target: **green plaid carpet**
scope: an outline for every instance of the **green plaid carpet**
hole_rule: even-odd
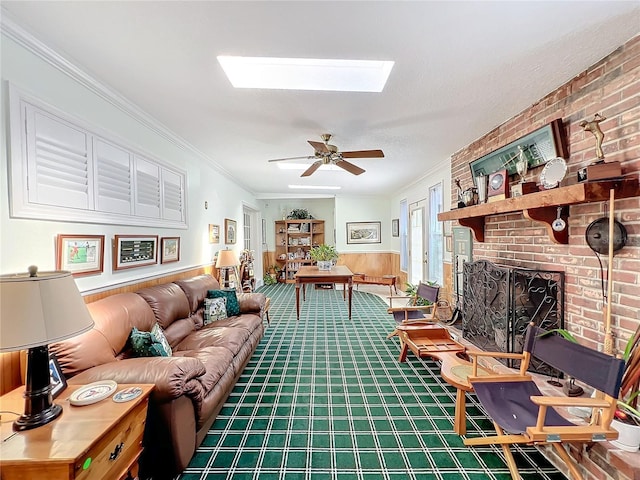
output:
[[[417,359],[410,354],[407,363],[398,363],[398,339],[385,340],[394,323],[384,302],[375,295],[354,291],[352,321],[348,320],[346,303],[342,298],[342,291],[307,288],[307,301],[302,305],[300,322],[296,321],[294,285],[277,284],[259,290],[271,298],[270,323],[263,339],[205,439],[180,479],[338,480],[511,479],[500,450],[492,447],[464,447],[461,437],[451,431],[454,414],[455,389],[439,378],[437,363]],[[523,479],[565,479],[535,448],[516,449],[515,455]],[[492,432],[493,428],[472,396],[467,403],[469,436],[478,436],[480,431]]]

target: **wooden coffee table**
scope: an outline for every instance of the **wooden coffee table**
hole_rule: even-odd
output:
[[[305,287],[306,284],[331,283],[338,283],[346,285],[343,291],[343,299],[347,294],[346,290],[348,289],[348,318],[351,319],[351,310],[353,283],[353,274],[348,267],[342,265],[340,266],[335,266],[330,270],[320,270],[315,266],[302,266],[295,275],[296,301],[296,305],[297,319],[300,320],[300,289],[302,286],[303,294],[303,302],[306,298]]]

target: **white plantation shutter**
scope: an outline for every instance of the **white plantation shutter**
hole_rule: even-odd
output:
[[[184,221],[184,187],[183,183],[184,177],[174,172],[167,169],[162,169],[162,180],[163,190],[162,195],[163,199],[162,218],[169,220]]]
[[[96,210],[130,215],[133,214],[132,189],[133,168],[132,155],[128,152],[97,137],[94,142],[96,181]]]
[[[92,176],[91,145],[86,132],[60,119],[38,110],[31,106],[26,107],[27,166],[28,176],[29,202],[83,209],[93,209],[92,188],[90,178]]]
[[[157,165],[138,156],[134,156],[135,166],[135,186],[136,190],[135,213],[138,216],[154,218],[160,218],[161,197],[160,182],[160,167]]]
[[[10,129],[9,131],[11,217],[88,223],[186,228],[186,190],[187,180],[185,172],[165,165],[142,152],[126,146],[123,142],[96,127],[91,131],[82,121],[41,102],[10,86]]]

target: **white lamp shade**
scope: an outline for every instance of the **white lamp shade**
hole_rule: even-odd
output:
[[[239,259],[233,250],[221,250],[218,254],[216,264],[216,268],[229,267],[234,267],[240,265]]]
[[[45,345],[61,341],[92,329],[94,323],[70,272],[63,271],[39,272],[36,277],[25,274],[0,276],[0,351],[11,351]]]

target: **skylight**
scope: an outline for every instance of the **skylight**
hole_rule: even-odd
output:
[[[289,58],[257,57],[217,56],[218,60],[234,88],[250,88],[273,89],[338,91],[369,92],[382,92],[394,63],[393,61],[347,60],[325,59]]]

